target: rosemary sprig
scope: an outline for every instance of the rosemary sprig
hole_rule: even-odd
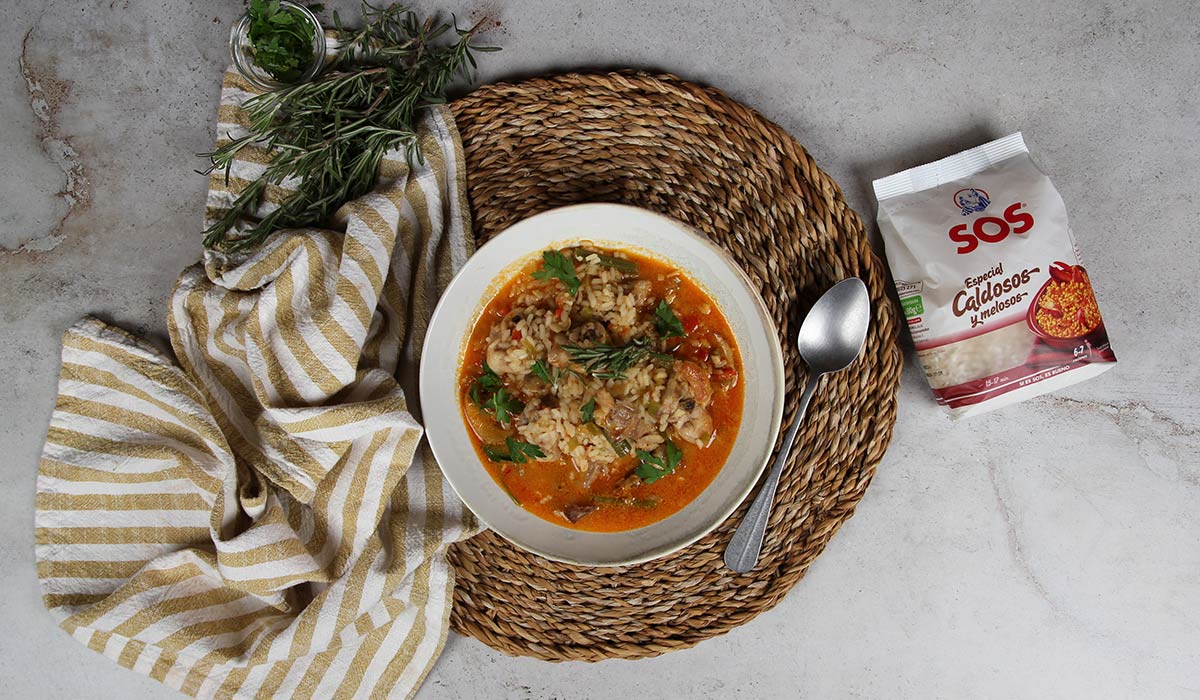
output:
[[[600,344],[592,346],[562,346],[572,361],[583,365],[586,373],[594,377],[604,379],[625,379],[624,371],[649,355],[659,359],[671,359],[670,355],[655,351],[648,340],[644,338],[637,338],[624,345],[616,345]]]
[[[250,133],[204,155],[210,162],[204,174],[223,169],[228,184],[231,167],[242,149],[252,145],[270,151],[270,161],[262,175],[244,187],[227,211],[205,233],[204,246],[232,252],[254,247],[278,229],[311,226],[327,220],[339,206],[371,190],[377,178],[378,167],[385,154],[402,148],[411,164],[422,160],[414,129],[423,107],[443,102],[447,85],[477,65],[473,53],[499,50],[471,43],[483,22],[462,30],[454,23],[437,23],[432,17],[422,20],[401,5],[378,8],[363,0],[361,29],[347,28],[335,11],[332,19],[343,41],[329,67],[313,81],[269,91],[244,102]],[[285,183],[296,190],[259,220],[238,231],[238,225],[256,213],[267,186]],[[456,37],[452,43],[438,41],[451,30]]]

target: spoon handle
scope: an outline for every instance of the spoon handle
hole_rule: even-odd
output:
[[[759,557],[766,528],[782,471],[792,449],[800,426],[803,421],[810,401],[822,374],[812,374],[799,401],[797,413],[785,436],[779,452],[759,493],[729,542],[724,555],[724,563],[737,573],[746,573],[753,569]]]

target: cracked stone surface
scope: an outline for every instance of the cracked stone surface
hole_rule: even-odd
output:
[[[1121,363],[1099,379],[979,418],[953,424],[939,413],[911,356],[903,380],[895,440],[862,504],[801,583],[776,609],[734,632],[689,650],[646,661],[553,665],[502,656],[472,640],[452,636],[418,698],[767,697],[1085,697],[1200,698],[1200,363],[1192,358],[1200,340],[1196,179],[1200,148],[1200,7],[1187,0],[1165,0],[1151,9],[1135,3],[901,2],[822,3],[757,0],[729,3],[448,0],[435,6],[463,17],[492,12],[503,23],[489,37],[505,51],[484,57],[481,82],[577,67],[631,66],[665,70],[720,87],[790,130],[838,181],[863,218],[874,219],[869,180],[1020,129],[1064,197]],[[0,586],[0,677],[5,696],[69,700],[83,697],[162,698],[176,694],[81,647],[57,629],[42,608],[33,565],[32,509],[36,463],[54,397],[60,335],[77,317],[92,312],[152,338],[163,336],[167,297],[178,270],[197,259],[205,182],[192,155],[210,145],[228,29],[242,11],[242,0],[190,3],[179,0],[14,1],[0,5],[0,154],[7,165],[0,187],[0,363],[6,380],[0,387]]]

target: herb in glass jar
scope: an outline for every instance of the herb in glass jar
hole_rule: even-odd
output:
[[[313,60],[314,35],[319,30],[300,8],[274,0],[251,0],[248,9],[249,24],[248,35],[255,64],[281,82],[292,83],[299,81]],[[322,8],[318,5],[310,5],[308,9],[319,13]]]

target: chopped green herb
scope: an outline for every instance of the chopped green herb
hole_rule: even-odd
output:
[[[636,454],[640,462],[634,473],[646,484],[651,484],[663,477],[674,472],[682,458],[682,451],[669,440],[665,444],[665,458],[642,450],[637,450]]]
[[[502,379],[490,368],[485,359],[482,363],[483,374],[472,382],[469,392],[469,396],[474,404],[482,409],[485,407],[485,395],[489,396],[502,387]]]
[[[598,262],[602,265],[627,273],[636,274],[638,270],[636,263],[630,260],[599,252],[590,250],[585,248],[576,248],[572,250],[574,259],[578,262],[582,262],[591,256],[596,256]]]
[[[612,345],[600,344],[592,346],[562,346],[572,361],[582,364],[589,375],[603,379],[625,379],[624,371],[647,356],[663,359],[672,359],[669,355],[652,350],[649,341],[644,338],[637,338],[624,345]]]
[[[493,462],[511,462],[522,464],[534,459],[547,457],[541,448],[533,444],[516,440],[511,437],[506,437],[504,446],[497,446],[485,445],[483,449],[487,457]]]
[[[673,311],[665,299],[660,301],[655,310],[655,326],[661,338],[682,337],[686,335],[682,324],[680,320]]]
[[[595,398],[593,397],[581,407],[581,418],[583,423],[592,423],[594,419],[594,413],[596,406]]]
[[[492,413],[500,425],[506,427],[514,416],[524,409],[524,403],[510,395],[505,387],[501,387],[489,398],[481,403],[481,408]]]
[[[402,152],[411,166],[423,161],[417,129],[427,106],[443,102],[447,89],[469,75],[476,64],[475,53],[497,49],[475,45],[477,35],[489,21],[485,17],[470,28],[457,28],[454,23],[419,17],[401,3],[391,4],[363,1],[360,26],[352,27],[334,12],[331,21],[339,39],[323,73],[307,82],[282,87],[244,101],[246,133],[205,154],[205,174],[224,171],[227,180],[236,163],[247,158],[242,149],[269,146],[269,163],[264,163],[256,179],[234,189],[236,196],[204,232],[205,247],[230,252],[251,249],[279,230],[318,226],[346,203],[372,191],[382,171],[380,164],[386,154]],[[289,192],[266,215],[260,214],[266,190],[285,182]],[[313,55],[314,33],[305,36],[303,61],[281,68],[303,72]],[[257,41],[250,49],[259,51],[255,63],[267,68]]]
[[[482,388],[488,391],[494,391],[502,386],[502,381],[497,373],[491,369],[486,360],[482,362],[483,375],[477,380]]]
[[[300,79],[313,58],[313,44],[316,28],[301,11],[291,7],[283,7],[278,0],[251,0],[248,9],[250,20],[248,34],[252,47],[254,63],[281,82],[290,83]]]
[[[543,253],[543,267],[532,273],[533,278],[542,280],[559,279],[566,287],[571,295],[575,295],[581,284],[576,274],[574,266],[569,259],[558,250],[548,250]]]

